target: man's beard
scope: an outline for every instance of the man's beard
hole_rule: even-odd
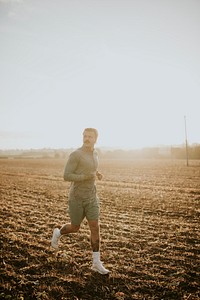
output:
[[[91,141],[88,140],[84,141],[84,144],[90,144],[90,142]]]

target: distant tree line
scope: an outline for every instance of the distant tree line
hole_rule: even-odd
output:
[[[99,148],[97,149],[100,158],[105,159],[165,159],[186,159],[186,150],[185,146],[173,146],[171,147],[156,147],[139,149],[125,150],[120,149],[106,150]],[[67,159],[70,153],[74,150],[73,148],[67,149],[48,149],[38,149],[36,150],[32,149],[24,151],[25,150],[7,150],[9,151],[0,150],[0,158],[39,158],[43,159],[47,158],[60,159]],[[200,144],[196,144],[188,147],[188,159],[192,160],[200,160]]]
[[[186,156],[186,148],[184,147],[175,147],[171,149],[171,154],[173,158],[180,159],[184,159]],[[188,158],[191,159],[198,159],[196,160],[200,159],[200,145],[196,145],[194,146],[189,146],[188,149]]]
[[[134,159],[138,158],[143,159],[141,158],[148,159],[170,159],[168,158],[175,159],[185,159],[186,157],[186,150],[185,146],[181,146],[179,147],[159,147],[145,148],[137,150],[121,150],[119,149],[117,150],[101,151],[101,149],[98,150],[99,152],[100,157],[108,159]],[[198,145],[190,146],[188,148],[188,158],[196,160],[200,159],[200,145],[196,144]]]

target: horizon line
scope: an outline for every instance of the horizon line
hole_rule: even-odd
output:
[[[108,151],[111,150],[121,150],[128,151],[135,150],[139,150],[151,148],[164,148],[181,147],[185,147],[185,142],[184,142],[180,144],[170,144],[172,145],[167,144],[153,145],[149,146],[133,147],[127,147],[105,146],[95,147],[95,149],[100,149]],[[82,146],[78,147],[57,147],[52,147],[44,146],[46,147],[42,147],[36,148],[37,147],[31,148],[0,148],[0,151],[32,151],[51,150],[67,150],[80,148]],[[200,146],[200,142],[198,143],[196,142],[191,144],[188,146]]]

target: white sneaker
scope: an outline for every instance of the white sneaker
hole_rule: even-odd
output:
[[[57,228],[55,228],[53,232],[53,235],[51,241],[51,246],[56,249],[58,249],[58,244],[59,240],[61,233],[60,235],[60,230]]]
[[[110,271],[105,268],[104,267],[101,261],[99,261],[94,263],[93,262],[92,269],[92,270],[104,275],[110,273],[108,272]]]

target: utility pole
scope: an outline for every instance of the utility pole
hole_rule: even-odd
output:
[[[187,133],[186,118],[186,116],[184,116],[185,130],[185,139],[186,153],[186,161],[187,167],[189,165],[188,160],[188,148]]]

